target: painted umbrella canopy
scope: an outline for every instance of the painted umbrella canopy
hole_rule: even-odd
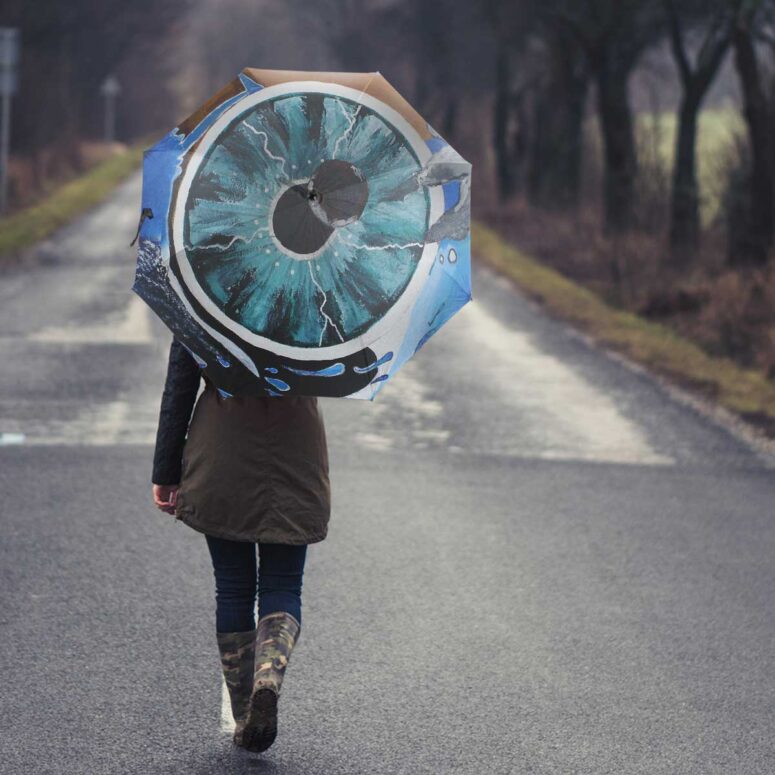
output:
[[[470,297],[470,165],[441,138],[379,73],[325,73],[245,69],[215,96],[144,154],[142,210],[134,291],[144,299],[188,349],[222,395],[307,395],[373,398],[386,382]]]

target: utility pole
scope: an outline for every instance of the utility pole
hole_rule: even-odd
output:
[[[121,86],[117,78],[111,74],[106,77],[100,88],[101,93],[105,100],[104,129],[104,139],[106,143],[114,142],[115,136],[115,108],[116,98],[121,91]]]
[[[7,205],[8,167],[11,121],[11,97],[16,93],[18,78],[19,40],[19,32],[18,28],[0,27],[0,180],[0,214],[5,213]]]

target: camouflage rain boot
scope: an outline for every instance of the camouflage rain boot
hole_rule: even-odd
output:
[[[229,693],[231,708],[235,723],[234,742],[238,745],[242,745],[242,732],[247,714],[253,685],[256,636],[256,629],[244,632],[216,633],[225,683]]]
[[[242,745],[249,750],[259,752],[268,749],[274,741],[277,733],[277,704],[285,671],[293,648],[299,638],[300,624],[289,612],[278,611],[260,618],[257,624],[254,683],[247,716],[242,733]]]

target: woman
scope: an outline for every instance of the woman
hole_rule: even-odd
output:
[[[252,751],[265,751],[274,741],[277,730],[277,703],[285,671],[301,628],[301,590],[307,545],[326,538],[330,509],[327,447],[323,422],[314,397],[224,397],[201,372],[192,354],[175,338],[170,349],[153,465],[153,497],[157,507],[205,535],[214,570],[216,606],[216,637],[235,722],[234,742]],[[191,416],[202,376],[206,385]],[[259,619],[255,622],[255,605],[258,592]]]

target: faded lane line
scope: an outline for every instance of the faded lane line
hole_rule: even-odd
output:
[[[41,412],[47,409],[59,412],[68,407],[60,403],[37,402],[37,417],[30,417],[28,411],[23,412],[25,419],[15,418],[4,417],[2,421],[5,431],[4,436],[17,437],[16,443],[28,445],[77,446],[154,445],[159,408],[156,401],[147,400],[142,403],[120,399],[104,403],[73,405],[72,416],[63,418],[54,416],[41,417]],[[15,402],[17,410],[24,407],[19,402]]]
[[[132,294],[121,320],[115,324],[106,323],[81,326],[74,325],[49,327],[26,336],[31,341],[51,343],[94,344],[151,344],[153,339],[148,306],[136,295]]]
[[[352,436],[359,446],[376,451],[431,448],[474,454],[495,454],[518,458],[651,465],[675,465],[674,459],[654,449],[642,428],[623,414],[612,397],[589,382],[571,366],[535,345],[531,335],[502,323],[478,302],[472,302],[438,335],[427,349],[403,366],[376,402],[357,413],[357,428]]]
[[[26,437],[24,433],[6,432],[2,432],[0,435],[0,446],[9,446],[24,443]]]
[[[656,452],[640,428],[622,414],[610,396],[592,385],[573,369],[556,357],[536,347],[528,333],[509,328],[488,312],[481,303],[471,302],[461,311],[457,339],[466,338],[466,359],[473,373],[486,374],[488,387],[495,388],[504,405],[517,411],[524,427],[517,442],[529,450],[530,456],[547,459],[565,459],[653,465],[673,465],[674,458]]]
[[[1,403],[3,432],[17,443],[29,445],[84,446],[148,445],[154,444],[158,417],[158,398],[152,395],[120,393],[114,400],[96,402],[88,398],[88,390],[84,390],[83,400],[71,401],[36,399],[33,412],[24,397],[10,397]],[[97,324],[52,326],[21,337],[29,342],[79,347],[94,345],[146,345],[154,342],[148,306],[138,297],[131,293],[128,303],[118,318]],[[0,441],[4,446],[11,442]]]
[[[411,360],[405,364],[392,380],[393,384],[390,394],[383,393],[368,410],[365,429],[359,430],[355,435],[355,441],[362,446],[376,450],[388,450],[406,443],[419,448],[447,444],[451,432],[443,426],[443,404],[432,396],[433,390],[422,380],[417,360]],[[401,433],[402,439],[396,437],[397,431]]]

